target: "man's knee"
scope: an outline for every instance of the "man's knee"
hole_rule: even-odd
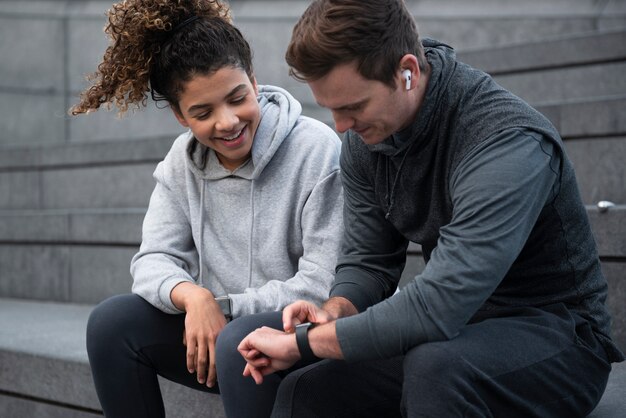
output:
[[[427,343],[416,346],[405,355],[403,367],[405,379],[418,378],[416,377],[437,380],[447,380],[450,374],[458,372],[458,357],[449,352],[446,348],[445,342],[437,342],[433,343]]]

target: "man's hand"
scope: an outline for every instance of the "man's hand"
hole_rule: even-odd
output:
[[[187,369],[191,373],[196,373],[198,382],[205,383],[209,387],[214,387],[217,377],[215,363],[215,347],[217,337],[226,324],[226,320],[219,306],[211,292],[206,289],[191,283],[182,283],[174,287],[171,294],[173,302],[182,310],[186,311],[185,322],[185,329],[183,335],[183,344],[187,347],[186,356]]]
[[[291,333],[295,332],[295,327],[300,324],[308,322],[319,324],[327,323],[337,318],[323,309],[318,307],[312,303],[300,300],[288,305],[283,311],[283,325],[285,332]]]
[[[300,359],[300,355],[295,338],[295,334],[283,332],[269,327],[263,327],[254,331],[244,338],[238,346],[238,350],[247,362],[243,375],[252,377],[257,384],[261,384],[264,376],[279,370],[284,370],[290,367]]]

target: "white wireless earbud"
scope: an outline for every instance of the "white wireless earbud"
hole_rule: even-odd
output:
[[[405,80],[405,88],[406,90],[410,90],[411,86],[412,75],[411,70],[407,69],[402,72],[402,73]]]

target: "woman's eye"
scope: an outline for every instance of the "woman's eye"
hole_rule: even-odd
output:
[[[245,99],[246,96],[239,96],[241,97],[234,98],[231,103],[236,104],[242,103]]]

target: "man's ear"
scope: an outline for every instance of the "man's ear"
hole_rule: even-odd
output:
[[[418,62],[416,57],[412,54],[405,54],[401,59],[399,63],[400,74],[408,69],[412,75],[412,81],[411,86],[414,87],[420,82],[420,70]],[[398,78],[403,87],[406,82],[405,78],[399,76]]]
[[[171,107],[171,109],[174,115],[180,124],[184,127],[188,128],[190,126],[189,125],[184,117],[177,108],[173,107]]]

